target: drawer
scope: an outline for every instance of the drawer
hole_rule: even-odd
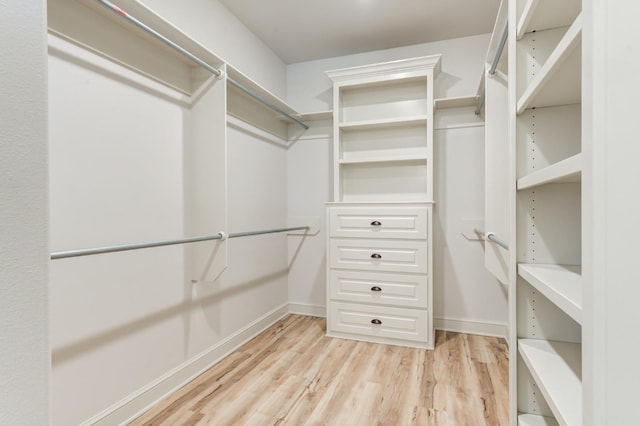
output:
[[[427,310],[377,306],[373,305],[331,302],[329,307],[328,326],[331,331],[378,337],[426,342],[428,338],[428,319]]]
[[[383,238],[422,239],[427,239],[427,223],[428,207],[330,207],[328,211],[329,223],[329,233],[331,237]]]
[[[410,240],[403,241],[391,240],[343,239],[329,239],[330,268],[352,269],[375,271],[421,273],[428,273],[427,248],[427,242]]]
[[[424,275],[384,273],[375,273],[345,270],[331,270],[329,280],[329,298],[337,300],[378,304],[396,305],[408,307],[426,307],[428,300],[428,277]]]

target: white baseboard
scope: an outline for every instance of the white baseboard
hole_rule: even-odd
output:
[[[284,304],[259,318],[242,329],[198,355],[190,359],[134,393],[93,417],[85,421],[80,425],[115,425],[126,424],[148,410],[164,398],[177,390],[223,359],[239,347],[257,335],[289,313],[289,304]]]
[[[508,328],[506,323],[490,322],[482,322],[473,320],[469,320],[445,318],[434,318],[434,327],[439,330],[449,331],[470,334],[498,337],[508,340]]]
[[[322,318],[326,317],[326,307],[324,306],[313,305],[297,303],[289,303],[289,313],[310,316],[318,317],[322,317]]]

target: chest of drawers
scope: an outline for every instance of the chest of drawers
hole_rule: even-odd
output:
[[[364,205],[340,203],[340,205],[329,205],[327,212],[328,235],[327,331],[328,336],[429,349],[433,348],[433,332],[431,284],[431,223],[432,207],[430,203],[392,203]]]

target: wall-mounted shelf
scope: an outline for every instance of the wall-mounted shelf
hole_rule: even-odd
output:
[[[455,108],[476,106],[479,97],[475,96],[454,97],[448,98],[443,98],[435,99],[434,102],[435,109],[440,109]]]
[[[254,93],[292,116],[300,116],[300,113],[294,109],[284,101],[265,88],[231,65],[227,65],[227,72],[229,77],[242,85]],[[287,118],[283,116],[279,116],[280,119],[289,122]],[[269,110],[272,115],[276,114],[271,110]],[[230,85],[230,89],[234,87]]]
[[[303,130],[304,129],[282,114],[257,101],[249,95],[232,84],[228,82],[227,85],[228,91],[227,106],[229,114],[254,126],[280,138],[286,140],[288,137],[288,126],[290,123]],[[227,68],[228,77],[241,85],[257,96],[284,112],[296,118],[301,115],[285,102],[268,90],[232,66],[228,65]]]
[[[190,96],[195,94],[202,85],[212,74],[138,27],[94,0],[67,1],[63,0],[50,0],[47,7],[49,32],[182,93]],[[175,26],[138,1],[132,0],[122,0],[117,3],[122,9],[142,23],[199,58],[213,68],[220,69],[223,64],[223,60]]]
[[[536,383],[541,391],[559,424],[566,425],[582,425],[582,387],[581,374],[582,368],[580,344],[531,339],[518,339],[518,346],[519,353]]]
[[[328,110],[326,111],[320,111],[304,113],[299,113],[298,118],[304,121],[310,121],[333,120],[333,110]]]
[[[526,280],[535,288],[577,322],[581,324],[582,316],[582,288],[581,267],[573,265],[535,264],[518,264],[518,271],[519,275]]]
[[[540,70],[519,99],[517,105],[517,114],[521,114],[528,108],[580,103],[581,95],[581,55],[580,48],[581,44],[582,24],[581,15],[578,16],[567,31]]]
[[[580,153],[554,164],[532,173],[517,180],[517,189],[521,190],[552,183],[575,183],[581,181],[582,161],[582,154]]]

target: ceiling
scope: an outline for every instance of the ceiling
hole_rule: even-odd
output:
[[[492,31],[500,0],[218,0],[260,38],[287,64],[435,41],[487,33]]]

